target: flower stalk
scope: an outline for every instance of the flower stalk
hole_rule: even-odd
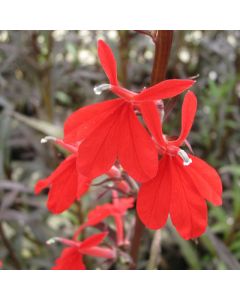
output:
[[[152,72],[151,77],[151,86],[165,79],[172,44],[173,36],[173,31],[165,30],[167,31],[157,30],[152,37],[155,44],[155,52]],[[132,239],[131,246],[130,254],[132,259],[132,264],[130,265],[130,269],[136,269],[139,251],[141,240],[144,230],[144,226],[136,214],[136,220],[133,237]],[[164,109],[163,103],[161,103],[161,109]]]

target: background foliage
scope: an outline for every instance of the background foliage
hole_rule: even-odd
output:
[[[67,212],[61,215],[51,215],[45,207],[47,194],[36,197],[33,193],[34,184],[39,178],[47,176],[57,165],[64,156],[52,145],[40,145],[40,139],[46,135],[62,136],[63,121],[71,112],[79,107],[98,102],[100,98],[94,95],[93,86],[107,80],[98,63],[96,41],[102,36],[111,46],[118,59],[120,80],[126,87],[138,91],[149,84],[154,48],[150,38],[140,32],[126,31],[0,31],[0,241],[0,259],[4,261],[4,269],[50,269],[62,246],[46,246],[44,242],[53,236],[70,237],[78,224],[83,221],[88,208],[95,205],[94,198],[100,192],[93,188],[82,200],[83,214],[79,215],[79,208],[77,204]],[[224,207],[210,208],[209,219],[209,228],[205,235],[195,241],[183,241],[169,223],[161,232],[145,230],[141,248],[138,269],[240,269],[240,110],[240,31],[176,31],[167,78],[185,78],[199,75],[196,85],[194,89],[199,99],[199,108],[194,126],[189,138],[195,153],[218,169],[224,183]],[[165,107],[173,112],[167,118],[166,130],[173,135],[178,134],[181,99],[170,100]],[[133,214],[132,210],[127,221],[127,234],[131,236]],[[127,263],[123,259],[110,268],[127,268]],[[104,94],[106,99],[112,96]]]

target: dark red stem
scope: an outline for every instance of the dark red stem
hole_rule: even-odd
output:
[[[158,30],[154,32],[153,38],[155,45],[155,53],[152,72],[151,77],[151,86],[165,79],[171,49],[173,37],[173,31],[164,31]],[[132,263],[129,269],[136,269],[140,245],[144,229],[144,226],[136,214],[136,221],[135,225],[133,238],[131,243],[131,247],[130,254],[132,259]]]

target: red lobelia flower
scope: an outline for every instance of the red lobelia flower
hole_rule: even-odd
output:
[[[103,68],[111,84],[103,84],[95,88],[95,92],[99,94],[103,91],[108,89],[120,97],[120,98],[107,101],[82,108],[73,113],[66,121],[64,127],[64,139],[66,143],[73,143],[81,141],[78,151],[78,167],[81,173],[87,177],[94,178],[102,174],[107,172],[117,159],[128,173],[131,176],[138,181],[143,182],[148,180],[156,175],[158,161],[156,148],[151,138],[134,113],[134,105],[144,103],[176,96],[193,85],[194,81],[190,80],[167,80],[162,82],[142,91],[138,94],[123,88],[118,84],[116,62],[112,52],[108,45],[101,40],[98,43],[98,55]],[[146,110],[146,105],[143,106]]]
[[[157,175],[153,179],[146,183],[142,184],[138,195],[137,206],[137,211],[142,222],[151,229],[157,229],[162,227],[166,223],[169,213],[173,224],[181,236],[185,239],[195,238],[201,235],[205,231],[207,224],[207,210],[206,199],[215,205],[221,205],[222,201],[221,197],[222,191],[222,186],[220,177],[214,169],[204,161],[193,155],[189,155],[183,150],[179,148],[183,143],[188,135],[192,125],[196,111],[197,104],[197,100],[195,96],[192,92],[188,92],[185,97],[182,109],[182,126],[180,135],[175,141],[170,141],[165,138],[162,132],[162,125],[156,115],[152,120],[151,126],[162,157],[159,162]]]
[[[48,136],[41,140],[42,143],[46,143],[49,139],[50,140],[72,153],[72,154],[63,161],[49,177],[40,180],[36,183],[35,188],[35,194],[37,194],[47,187],[50,187],[47,204],[48,209],[53,213],[57,214],[61,213],[69,208],[73,203],[87,192],[91,184],[91,180],[80,173],[77,167],[77,150],[78,145],[67,144],[63,140]],[[127,183],[123,180],[121,180],[121,175],[119,170],[114,166],[106,173],[110,178],[117,179],[116,186],[124,192],[129,192],[129,187]]]
[[[40,180],[36,183],[35,188],[35,193],[37,194],[41,192],[45,187],[50,187],[47,204],[48,209],[53,213],[58,214],[64,211],[70,207],[76,199],[79,199],[82,195],[86,193],[89,187],[91,181],[80,173],[78,172],[77,165],[77,147],[63,142],[62,140],[51,137],[46,137],[40,141],[44,144],[48,140],[52,140],[56,143],[60,145],[64,148],[73,153],[63,161],[49,177]]]
[[[76,241],[81,231],[85,228],[89,226],[94,226],[101,222],[105,219],[110,216],[113,216],[115,221],[116,227],[117,239],[117,243],[119,246],[125,244],[126,242],[124,239],[124,231],[123,218],[125,214],[128,209],[133,207],[134,203],[134,198],[120,198],[120,200],[116,191],[113,191],[113,202],[112,204],[108,203],[98,206],[94,209],[88,214],[88,220],[82,225],[79,228],[74,234],[74,238]]]
[[[48,241],[48,245],[57,241],[62,243],[68,247],[63,250],[59,258],[55,262],[55,266],[51,268],[54,270],[85,270],[86,268],[83,261],[83,256],[86,255],[105,258],[110,259],[114,259],[116,254],[114,250],[104,247],[100,247],[99,245],[107,235],[107,232],[102,232],[104,233],[95,234],[89,237],[82,242],[78,242],[61,238],[54,238]]]

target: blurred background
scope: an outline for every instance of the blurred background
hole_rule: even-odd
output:
[[[48,176],[64,157],[52,144],[41,145],[40,140],[44,135],[62,136],[63,122],[70,113],[80,107],[101,101],[102,97],[96,96],[92,90],[95,85],[106,82],[106,78],[99,64],[97,56],[97,40],[102,37],[110,44],[118,60],[119,78],[124,86],[137,91],[149,85],[154,53],[154,46],[150,37],[136,31],[0,31],[0,258],[3,262],[4,269],[50,269],[62,248],[60,245],[46,246],[45,241],[54,236],[71,237],[76,227],[83,219],[93,198],[95,191],[88,193],[83,200],[83,216],[79,216],[77,207],[73,206],[70,210],[60,215],[51,215],[45,207],[47,193],[37,196],[33,194],[34,185],[38,179]],[[220,173],[224,187],[224,205],[220,207],[209,207],[209,228],[204,236],[194,241],[185,241],[178,236],[170,223],[160,232],[145,230],[138,263],[138,269],[240,269],[240,77],[240,31],[201,31],[176,31],[168,69],[167,78],[186,78],[198,75],[197,83],[194,88],[199,100],[197,116],[189,140],[196,154],[214,166]],[[167,118],[166,131],[172,135],[178,134],[182,97],[168,101],[165,107],[172,113]],[[129,268],[123,259],[110,268],[120,269]],[[127,231],[131,231],[134,211],[128,216]],[[105,94],[104,98],[108,99],[110,95]]]

